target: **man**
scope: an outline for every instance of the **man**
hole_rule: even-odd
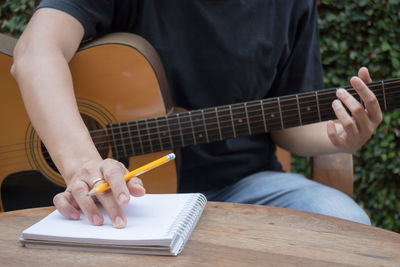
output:
[[[68,62],[81,44],[109,32],[120,31],[136,33],[148,40],[157,50],[165,66],[174,104],[189,110],[321,89],[323,87],[317,21],[316,1],[300,0],[209,1],[205,0],[175,1],[43,0],[17,44],[12,72],[18,82],[30,118],[67,185],[66,191],[56,196],[53,203],[66,218],[79,219],[79,208],[94,225],[102,225],[103,218],[93,199],[86,196],[93,180],[103,176],[111,186],[112,192],[96,197],[110,217],[115,227],[125,227],[126,220],[121,207],[129,202],[129,194],[140,196],[146,192],[139,178],[125,183],[122,176],[127,170],[120,162],[100,157],[78,112]],[[361,208],[341,192],[318,184],[299,175],[283,173],[274,156],[275,143],[296,154],[305,156],[341,152],[353,153],[369,139],[383,118],[376,98],[365,84],[371,81],[367,68],[361,68],[358,75],[350,81],[365,104],[365,108],[345,90],[337,90],[337,98],[332,105],[338,120],[283,130],[262,135],[226,140],[210,144],[194,146],[182,149],[183,160],[179,188],[179,192],[202,191],[210,200],[240,202],[278,206],[316,212],[369,224],[369,218]],[[62,125],[67,121],[68,127]]]

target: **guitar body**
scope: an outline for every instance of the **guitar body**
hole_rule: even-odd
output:
[[[166,79],[161,63],[155,51],[143,38],[130,34],[119,34],[108,35],[80,49],[70,62],[75,92],[80,112],[90,131],[95,133],[92,137],[99,145],[99,149],[103,157],[113,157],[111,148],[107,136],[107,124],[164,115],[171,109]],[[10,72],[12,64],[12,50],[15,44],[16,40],[0,35],[0,76],[1,86],[0,99],[2,99],[0,107],[4,127],[0,132],[0,186],[8,175],[28,170],[38,170],[51,181],[60,185],[64,185],[64,181],[53,165],[44,147],[32,126],[26,113],[18,87]],[[175,163],[171,162],[145,174],[140,177],[149,193],[159,193],[176,192],[177,186],[177,175]],[[167,150],[162,152],[150,153],[129,158],[129,169],[131,170],[171,152]]]

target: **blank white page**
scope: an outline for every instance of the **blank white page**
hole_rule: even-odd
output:
[[[171,241],[172,235],[169,231],[186,204],[193,200],[199,194],[147,194],[142,197],[131,197],[129,204],[123,207],[127,220],[126,228],[120,229],[113,228],[109,218],[103,211],[104,219],[104,224],[101,226],[93,226],[82,213],[80,220],[69,220],[64,217],[56,210],[46,217],[37,223],[23,231],[22,236],[25,239],[31,239],[51,241],[76,242],[81,243],[108,244],[133,245],[168,245]]]

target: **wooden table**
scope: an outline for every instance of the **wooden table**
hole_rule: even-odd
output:
[[[23,230],[54,210],[54,207],[23,210],[4,213],[0,213],[0,265],[5,266],[158,266],[274,266],[344,266],[348,265],[363,266],[400,266],[400,234],[331,217],[287,209],[240,204],[209,202],[197,226],[182,253],[176,257],[166,256],[149,256],[143,255],[81,252],[35,249],[28,249],[20,245],[18,241],[19,236]]]

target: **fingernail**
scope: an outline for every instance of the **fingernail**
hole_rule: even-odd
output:
[[[94,215],[92,218],[93,223],[96,225],[100,225],[101,223],[101,219],[98,215]]]
[[[113,223],[113,227],[118,228],[124,228],[125,226],[125,222],[123,221],[121,217],[117,216],[114,221]]]
[[[128,199],[128,198],[125,193],[121,193],[119,196],[119,200],[121,203],[125,203]]]
[[[362,81],[359,77],[355,76],[354,75],[354,81],[357,83],[363,82]]]
[[[344,96],[345,92],[345,90],[343,89],[338,89],[337,91],[337,95],[341,97]]]
[[[146,190],[141,184],[135,184],[134,186],[137,188],[141,189],[141,191],[142,189],[145,194]]]
[[[144,189],[144,187],[140,184],[136,184],[133,186]]]
[[[338,100],[334,100],[332,104],[334,107],[339,107],[340,103],[339,105],[340,101]]]

